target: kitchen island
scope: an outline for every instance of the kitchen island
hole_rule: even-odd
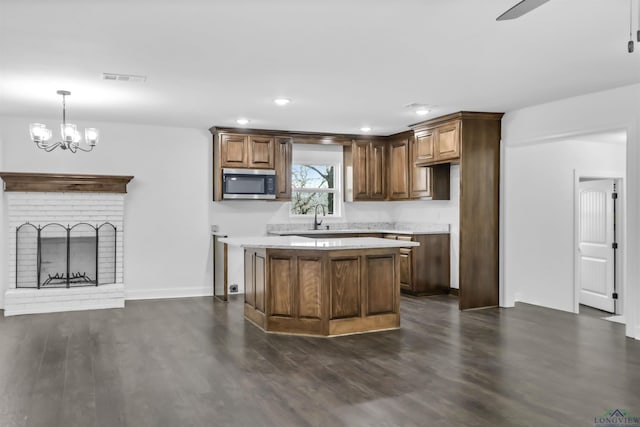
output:
[[[418,242],[406,242],[377,238],[349,238],[317,239],[294,236],[223,238],[220,242],[243,247],[245,251],[245,296],[244,317],[267,332],[329,336],[385,330],[400,328],[399,302],[400,298],[400,247],[418,246]]]

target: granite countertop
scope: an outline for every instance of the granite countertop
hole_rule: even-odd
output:
[[[430,224],[422,227],[414,228],[389,227],[371,228],[340,228],[320,229],[316,230],[305,228],[278,230],[268,230],[268,234],[281,236],[296,235],[348,234],[359,233],[373,233],[396,234],[416,235],[423,234],[449,234],[450,231],[449,224]]]
[[[219,239],[220,242],[235,246],[254,248],[283,249],[331,250],[355,249],[395,248],[400,247],[419,246],[419,243],[387,239],[366,237],[360,238],[343,238],[321,239],[293,236],[258,236],[254,237],[246,237],[224,238]]]

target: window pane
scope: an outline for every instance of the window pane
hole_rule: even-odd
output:
[[[293,188],[307,188],[311,189],[316,188],[334,188],[334,167],[329,165],[293,165],[292,170],[292,182]]]
[[[331,192],[326,192],[318,193],[307,191],[292,191],[291,206],[291,214],[298,215],[313,215],[315,211],[315,205],[323,205],[327,215],[334,215],[335,201],[336,194]],[[322,210],[319,206],[317,214],[322,215]]]

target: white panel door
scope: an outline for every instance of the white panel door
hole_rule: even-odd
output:
[[[579,263],[580,303],[589,306],[612,313],[614,312],[614,301],[612,297],[614,290],[614,250],[612,246],[614,242],[614,211],[612,194],[614,187],[614,180],[594,180],[579,183],[579,211],[578,215],[579,227]]]

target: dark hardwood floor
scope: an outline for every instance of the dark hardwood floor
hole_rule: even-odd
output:
[[[132,426],[500,426],[593,426],[593,418],[612,408],[623,408],[640,415],[640,342],[625,338],[623,326],[590,316],[579,316],[523,304],[511,309],[493,309],[460,313],[456,297],[402,298],[402,329],[394,331],[334,338],[316,338],[267,335],[242,319],[242,302],[237,298],[227,304],[204,298],[127,302],[126,309],[0,318],[0,426],[20,426]]]

